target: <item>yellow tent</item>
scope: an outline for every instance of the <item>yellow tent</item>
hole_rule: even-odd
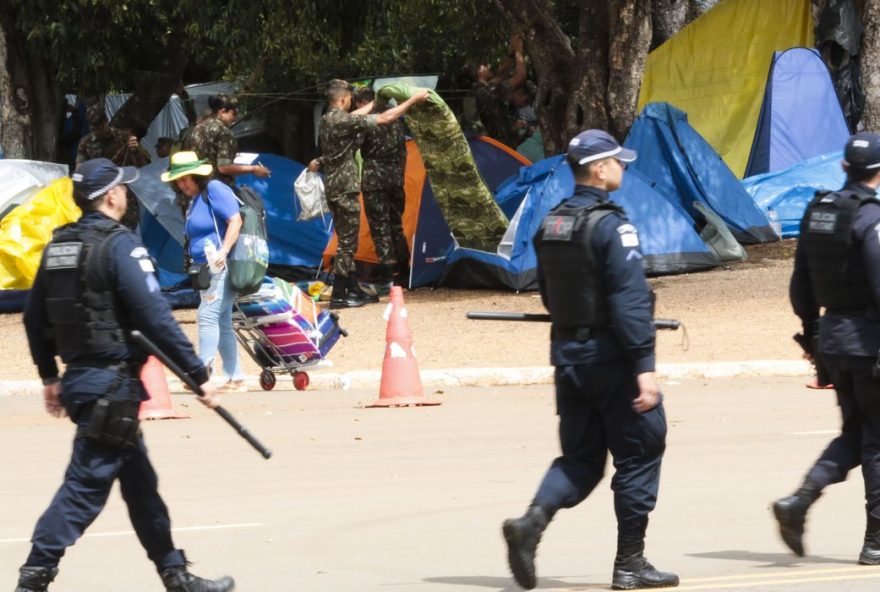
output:
[[[0,290],[28,289],[32,286],[44,247],[51,240],[52,232],[57,227],[77,220],[81,213],[72,198],[72,182],[68,176],[55,180],[24,203],[13,210],[0,221]]]
[[[762,102],[766,80],[774,52],[800,46],[812,47],[814,43],[810,0],[722,0],[718,5],[697,19],[648,56],[638,104],[639,112],[649,102],[668,102],[687,113],[689,123],[711,144],[737,176],[743,176],[748,159]]]

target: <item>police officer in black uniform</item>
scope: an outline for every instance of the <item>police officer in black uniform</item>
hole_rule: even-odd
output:
[[[622,148],[614,138],[602,130],[588,130],[573,138],[566,153],[577,183],[574,194],[547,215],[534,239],[542,299],[551,316],[551,361],[555,368],[556,399],[562,455],[553,461],[524,516],[503,522],[510,567],[518,584],[527,590],[536,587],[535,553],[543,531],[558,509],[574,507],[585,499],[602,479],[608,451],[613,456],[616,473],[612,480],[618,526],[617,552],[613,572],[612,589],[634,589],[677,586],[678,576],[657,571],[643,555],[648,516],[655,506],[667,429],[661,394],[655,376],[655,332],[652,323],[652,296],[645,277],[637,232],[620,207],[609,201],[609,193],[620,187],[626,165],[637,157],[635,152]]]
[[[118,480],[135,532],[157,569],[168,592],[225,592],[233,589],[234,581],[228,577],[213,581],[196,577],[187,570],[184,553],[173,546],[168,511],[157,490],[157,476],[149,460],[137,420],[139,403],[148,397],[138,376],[147,354],[128,339],[135,328],[152,340],[204,387],[205,395],[199,400],[211,408],[217,406],[216,389],[208,383],[208,373],[173,318],[160,289],[150,257],[138,237],[119,223],[127,208],[127,184],[138,178],[137,168],[117,166],[106,158],[84,161],[73,174],[74,200],[84,213],[77,222],[58,228],[44,251],[23,319],[32,356],[43,382],[46,411],[57,418],[67,414],[77,426],[72,455],[61,487],[35,527],[31,551],[21,570],[16,592],[45,592],[57,573],[57,566],[67,547],[75,543],[104,507],[114,482]],[[59,356],[67,367],[61,380],[55,357]]]
[[[880,204],[876,192],[880,182],[880,134],[863,132],[850,137],[846,145],[842,165],[847,175],[846,185],[838,192],[818,192],[807,208],[801,224],[801,230],[790,287],[790,296],[794,311],[801,318],[807,338],[818,324],[818,355],[827,367],[835,389],[843,420],[841,434],[830,443],[809,471],[799,489],[793,495],[774,502],[773,509],[784,542],[798,556],[804,556],[803,537],[806,513],[827,485],[844,481],[849,471],[861,465],[865,483],[867,523],[863,546],[858,561],[867,565],[880,565],[880,368],[877,364],[880,350]],[[826,309],[820,319],[820,307]]]

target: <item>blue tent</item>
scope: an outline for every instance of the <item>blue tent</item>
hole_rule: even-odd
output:
[[[756,176],[743,180],[742,185],[762,210],[775,210],[782,226],[782,237],[786,238],[799,236],[800,222],[808,204],[817,190],[837,190],[844,185],[846,176],[841,167],[842,150],[833,153],[813,158],[783,170]]]
[[[574,180],[570,168],[562,156],[554,156],[522,169],[516,182],[507,182],[496,198],[498,202],[520,204],[498,252],[493,253],[457,248],[449,255],[442,284],[457,287],[525,290],[537,288],[536,257],[532,240],[546,214],[573,192]],[[695,271],[716,266],[719,262],[694,229],[694,221],[679,205],[661,194],[649,179],[637,172],[629,171],[621,189],[611,195],[611,199],[625,208],[631,222],[638,228],[646,271],[650,274],[665,274]]]
[[[676,201],[695,221],[704,222],[704,218],[692,204],[697,201],[703,203],[719,215],[728,226],[736,239],[742,243],[771,242],[778,238],[770,226],[769,221],[741,186],[740,182],[710,145],[688,124],[686,114],[666,103],[651,103],[646,106],[633,125],[624,145],[638,152],[639,157],[631,166],[656,182],[656,187],[660,192]]]
[[[456,247],[449,227],[434,197],[430,177],[426,177],[419,197],[418,216],[412,241],[413,249],[411,261],[412,266],[409,287],[416,287],[437,284],[443,276],[448,257]],[[467,139],[471,152],[480,175],[493,194],[510,179],[515,179],[522,167],[528,164],[527,160],[516,152],[492,139],[484,136],[472,136]],[[416,196],[407,194],[407,209],[415,200]],[[514,213],[505,211],[509,219]]]
[[[330,238],[332,230],[332,219],[328,211],[326,218],[319,217],[309,221],[301,221],[297,220],[301,210],[293,189],[294,181],[304,169],[305,165],[278,155],[262,153],[256,159],[271,170],[271,176],[267,178],[259,178],[252,175],[243,175],[237,178],[238,185],[248,185],[262,198],[266,213],[270,265],[299,269],[302,275],[309,274],[313,275],[321,263],[324,250]]]
[[[745,177],[782,170],[805,160],[841,149],[850,135],[848,127],[830,75],[817,50],[804,48],[794,48],[781,52],[776,52],[771,65],[751,153]]]

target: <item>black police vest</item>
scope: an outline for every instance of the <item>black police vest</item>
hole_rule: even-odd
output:
[[[622,208],[610,202],[602,202],[591,206],[571,206],[566,203],[550,212],[542,223],[541,236],[536,245],[537,253],[543,271],[549,309],[554,331],[563,332],[580,328],[606,328],[609,323],[604,275],[591,244],[592,235],[600,220],[613,212],[623,212]]]
[[[115,298],[107,281],[105,266],[107,247],[112,237],[127,230],[123,225],[108,219],[86,225],[75,223],[64,226],[55,231],[53,238],[44,251],[42,267],[46,286],[46,310],[50,324],[49,333],[62,360],[68,364],[74,355],[78,361],[116,359],[124,356],[126,349],[124,335],[116,309]]]
[[[876,198],[861,196],[850,189],[837,192],[818,192],[807,208],[801,223],[801,237],[809,266],[812,286],[817,303],[831,312],[843,313],[847,312],[860,313],[874,307],[873,300],[860,251],[852,241],[852,230],[859,208],[864,204],[870,202],[880,203]]]

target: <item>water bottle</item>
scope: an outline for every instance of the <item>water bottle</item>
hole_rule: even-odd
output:
[[[220,267],[217,265],[218,259],[218,253],[216,247],[210,238],[204,242],[204,252],[211,272],[216,274],[220,271]]]
[[[768,207],[767,217],[770,223],[771,228],[777,236],[777,237],[782,238],[782,226],[777,213],[776,210],[771,207]]]

